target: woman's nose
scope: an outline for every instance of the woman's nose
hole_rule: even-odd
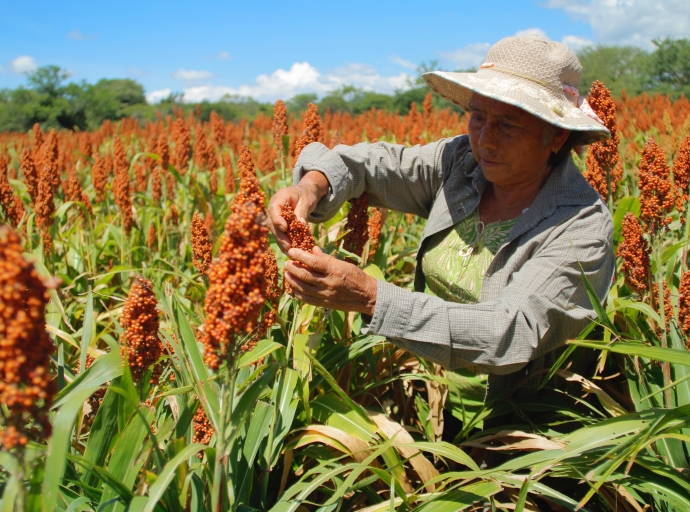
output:
[[[495,123],[487,121],[484,124],[481,130],[479,140],[479,146],[484,149],[497,149],[497,128]]]

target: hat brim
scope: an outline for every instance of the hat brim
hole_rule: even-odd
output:
[[[476,73],[464,73],[435,71],[424,73],[422,77],[431,89],[441,96],[468,111],[471,96],[475,93],[518,107],[547,122],[564,129],[579,132],[578,144],[587,144],[610,138],[610,133],[604,126],[588,116],[585,112],[568,101],[562,91],[555,91],[527,79],[488,69],[482,69]]]

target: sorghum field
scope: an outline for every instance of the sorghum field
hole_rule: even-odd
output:
[[[608,203],[615,218],[616,281],[597,318],[549,371],[534,376],[557,397],[533,403],[505,400],[483,403],[485,377],[462,371],[452,372],[418,359],[378,337],[361,335],[359,315],[324,310],[300,303],[282,287],[284,259],[264,225],[267,198],[291,181],[292,164],[305,144],[319,140],[329,146],[377,140],[414,145],[466,132],[466,119],[448,110],[433,110],[430,97],[403,116],[375,110],[353,117],[310,108],[301,117],[287,118],[283,102],[276,102],[274,117],[227,124],[215,114],[206,122],[194,111],[143,123],[134,118],[105,123],[95,132],[7,133],[0,135],[0,273],[1,510],[61,511],[344,511],[351,510],[498,511],[690,511],[690,275],[688,271],[690,156],[690,100],[642,96],[613,100],[602,83],[594,83],[589,101],[614,134],[612,141],[596,144],[575,161]],[[294,245],[316,246],[363,267],[366,272],[404,287],[411,286],[415,253],[424,222],[407,214],[370,209],[362,196],[324,225],[306,226],[285,209]],[[484,419],[511,412],[514,422],[499,429],[481,430]],[[568,363],[590,354],[594,362],[585,373],[574,373]],[[495,464],[477,465],[491,451]]]

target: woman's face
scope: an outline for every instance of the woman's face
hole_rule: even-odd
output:
[[[504,188],[510,188],[545,180],[549,170],[548,161],[551,153],[559,150],[567,138],[569,131],[550,126],[544,121],[517,107],[476,94],[470,100],[470,118],[468,126],[471,147],[477,161],[482,167],[484,174],[488,181]]]

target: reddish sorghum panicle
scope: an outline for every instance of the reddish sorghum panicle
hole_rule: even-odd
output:
[[[645,223],[646,232],[652,236],[658,235],[659,231],[666,227],[671,220],[668,214],[674,206],[674,196],[670,180],[670,171],[663,151],[653,138],[649,138],[643,149],[639,166],[639,180],[638,187],[640,191],[640,203],[641,209],[640,218]]]
[[[223,156],[224,180],[225,194],[233,193],[235,190],[235,174],[233,168],[231,156],[228,150]]]
[[[223,119],[215,112],[217,111],[212,111],[210,115],[210,123],[214,141],[219,148],[224,143],[225,139],[225,125]]]
[[[51,130],[40,149],[40,161],[36,162],[39,167],[39,178],[43,173],[49,179],[53,188],[57,188],[60,184],[60,170],[58,166],[59,155],[58,138],[57,134],[55,130]]]
[[[32,153],[28,148],[24,148],[21,157],[21,161],[20,165],[26,186],[27,186],[27,190],[31,199],[31,205],[34,206],[38,199],[38,186],[39,176]]]
[[[105,167],[105,164],[100,154],[96,153],[91,169],[92,177],[92,182],[96,196],[96,202],[102,202],[105,197],[105,192],[108,180],[108,173]]]
[[[686,271],[683,274],[679,288],[678,319],[679,326],[687,336],[690,335],[690,272]]]
[[[291,239],[291,247],[301,249],[311,253],[315,245],[315,240],[311,231],[308,225],[297,218],[292,207],[287,203],[280,206],[281,212],[281,216],[286,220],[287,226],[286,235]],[[291,294],[293,293],[292,285],[284,278],[284,286],[286,293]]]
[[[19,196],[16,195],[8,179],[7,168],[7,162],[4,157],[0,155],[0,205],[4,211],[6,220],[16,227],[21,220],[25,212],[23,204]]]
[[[204,224],[208,233],[210,238],[212,236],[215,223],[212,212],[211,212],[210,208],[209,208],[206,213],[204,221]]]
[[[207,417],[201,404],[200,404],[193,418],[193,442],[196,443],[208,445],[210,442],[214,433],[213,426]],[[203,456],[200,451],[199,456],[201,459]]]
[[[378,247],[379,241],[382,225],[382,215],[380,209],[375,208],[371,216],[370,216],[368,225],[370,244],[369,255],[371,256],[375,255]]]
[[[39,174],[37,200],[34,206],[36,224],[41,232],[44,244],[44,249],[47,253],[52,246],[52,241],[49,230],[53,222],[53,213],[55,212],[53,178],[54,177],[53,168],[49,162],[39,169]],[[48,144],[47,140],[44,146]]]
[[[266,285],[264,255],[267,229],[260,220],[262,212],[254,203],[249,202],[236,206],[226,222],[217,256],[212,262],[207,272],[209,283],[204,306],[206,317],[201,335],[201,340],[205,347],[205,361],[212,369],[217,370],[223,359],[227,360],[232,364],[238,354],[251,348],[251,344],[243,343],[242,337],[245,333],[249,333],[258,326],[258,318],[265,299]]]
[[[268,141],[264,139],[260,144],[260,150],[258,160],[258,165],[262,173],[266,174],[275,170],[276,149],[270,145]]]
[[[429,119],[430,119],[432,110],[432,93],[428,92],[425,97],[423,103],[423,113],[424,119],[427,123]]]
[[[649,245],[642,233],[642,229],[639,221],[635,215],[628,211],[625,216],[622,223],[622,239],[618,248],[618,256],[622,258],[622,264],[621,269],[626,283],[630,289],[636,292],[641,293],[648,289],[648,282],[650,266],[649,253]]]
[[[675,191],[676,201],[676,207],[679,212],[685,212],[686,205],[688,201],[688,188],[690,184],[690,136],[684,137],[684,139],[678,151],[675,156],[673,166],[673,171]],[[687,221],[686,217],[687,213],[679,216],[683,224]]]
[[[260,186],[255,170],[249,145],[245,142],[242,146],[238,163],[240,179],[239,191],[236,193],[232,207],[233,211],[239,206],[248,203],[255,204],[258,208],[263,209],[265,205],[265,195]]]
[[[121,212],[123,220],[124,232],[129,233],[133,224],[133,220],[130,185],[129,165],[124,147],[119,137],[114,137],[114,153],[115,157],[114,166],[115,177],[113,185],[113,192],[115,201]]]
[[[166,136],[164,135],[159,135],[157,139],[156,151],[159,156],[159,160],[158,162],[161,168],[165,171],[167,171],[169,166],[169,159],[170,157],[169,152],[169,148]]]
[[[324,128],[318,113],[318,107],[314,104],[310,102],[304,118],[304,129],[295,146],[295,152],[294,156],[296,160],[304,147],[313,142],[323,142]]]
[[[278,308],[278,302],[281,295],[282,291],[279,285],[278,270],[277,260],[275,254],[271,248],[267,246],[264,253],[264,259],[266,286],[265,300],[271,308],[264,311],[254,340],[260,340],[264,336],[270,327],[274,324],[276,312]]]
[[[191,225],[191,241],[193,256],[193,264],[202,274],[206,272],[211,261],[212,257],[212,247],[209,239],[209,235],[203,220],[196,211],[193,215]]]
[[[148,229],[147,238],[147,245],[149,250],[153,251],[156,246],[157,238],[157,234],[155,224],[151,222]]]
[[[611,175],[611,194],[616,191],[617,184],[622,177],[622,169],[618,149],[620,138],[617,132],[616,107],[610,92],[603,83],[597,80],[592,84],[588,102],[611,134],[611,139],[597,142],[590,145],[589,151],[586,161],[587,170],[583,173],[585,177],[606,201],[608,194],[608,175]]]
[[[274,106],[273,113],[272,133],[275,147],[279,152],[283,152],[283,136],[288,135],[287,116],[287,112],[285,104],[282,100],[277,100]]]
[[[343,239],[344,248],[348,251],[356,255],[361,257],[363,253],[365,245],[369,239],[368,194],[364,193],[358,198],[350,200],[351,205],[347,216],[347,220],[345,228],[348,232]]]
[[[33,148],[32,157],[36,162],[39,158],[39,153],[44,141],[43,138],[43,134],[39,123],[35,123],[32,128],[34,139],[33,144]]]
[[[175,143],[175,149],[174,153],[175,159],[175,166],[178,172],[182,175],[186,173],[189,161],[190,145],[190,132],[183,120],[179,118],[175,120],[173,127],[173,140]]]
[[[82,202],[91,214],[92,208],[91,203],[88,197],[82,188],[78,178],[76,167],[69,161],[67,168],[67,174],[68,180],[64,189],[65,193],[65,199],[72,201],[77,201]]]
[[[308,252],[312,252],[312,250],[315,245],[315,241],[309,225],[297,218],[292,207],[287,203],[280,206],[282,216],[285,220],[287,224],[286,234],[291,239],[291,247],[301,249]]]
[[[6,418],[5,428],[0,432],[0,439],[6,449],[26,445],[30,436],[47,437],[51,431],[48,415],[56,389],[56,382],[50,374],[51,358],[55,348],[46,331],[45,308],[49,299],[45,283],[32,264],[23,257],[23,247],[19,235],[8,226],[0,226],[0,320],[0,399],[6,404],[9,414]]]
[[[151,366],[157,362],[163,352],[163,348],[158,336],[159,324],[159,316],[152,282],[142,277],[138,276],[130,291],[125,303],[123,313],[120,321],[124,330],[124,341],[121,345],[122,354],[129,366],[134,381],[139,382]],[[153,383],[157,383],[157,373],[154,368]]]
[[[166,214],[166,220],[170,222],[171,224],[175,226],[179,225],[179,214],[175,204],[172,204]]]
[[[208,161],[209,145],[208,145],[205,133],[201,125],[197,125],[195,132],[195,141],[193,154],[195,162],[200,170],[208,168]]]
[[[153,170],[151,178],[151,182],[152,198],[155,204],[159,204],[162,199],[162,185],[161,166],[155,166]]]

